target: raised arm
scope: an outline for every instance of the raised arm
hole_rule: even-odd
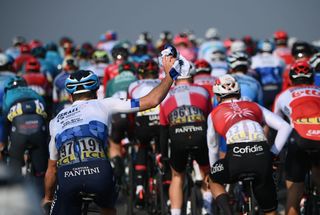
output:
[[[153,89],[150,93],[140,99],[140,106],[139,110],[141,111],[149,109],[157,106],[164,99],[172,85],[173,81],[172,77],[170,75],[170,71],[173,65],[176,60],[177,59],[171,56],[164,56],[162,60],[163,65],[166,75],[165,77],[158,86]]]

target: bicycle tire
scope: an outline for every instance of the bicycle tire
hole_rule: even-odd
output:
[[[128,149],[128,155],[127,153],[128,159],[127,157],[129,171],[128,172],[129,181],[128,186],[128,192],[129,192],[127,204],[127,215],[134,215],[134,209],[133,211],[134,205],[134,173],[132,155],[132,148],[129,148],[132,146],[129,146]]]
[[[192,188],[191,189],[190,197],[191,205],[191,215],[196,215],[201,214],[202,206],[201,201],[202,203],[202,197],[201,193],[200,188],[193,184]]]

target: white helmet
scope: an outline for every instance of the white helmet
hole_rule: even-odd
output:
[[[213,39],[219,39],[220,37],[219,33],[217,29],[212,27],[213,28],[209,28],[206,32],[205,34],[205,38],[208,40]]]
[[[238,83],[234,77],[228,74],[221,76],[217,79],[216,80],[214,85],[213,88],[214,93],[221,97],[223,97],[234,94],[240,94],[240,88]]]
[[[232,53],[241,52],[246,52],[246,44],[241,40],[237,40],[233,42],[232,43],[230,49],[230,50]]]

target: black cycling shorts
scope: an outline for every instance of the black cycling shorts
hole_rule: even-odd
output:
[[[272,173],[272,160],[270,150],[270,146],[265,142],[251,142],[249,143],[236,143],[231,145],[227,145],[227,152],[225,158],[217,161],[216,163],[211,166],[211,170],[210,177],[212,181],[222,184],[229,183],[236,183],[239,179],[239,175],[243,173],[253,173],[256,175],[255,179],[253,183],[253,191],[259,205],[264,212],[269,212],[277,209],[277,199],[276,188],[273,180]]]
[[[124,139],[126,137],[126,133],[127,133],[130,127],[129,125],[130,125],[127,115],[127,114],[122,113],[112,114],[112,126],[111,130],[110,139],[114,141],[115,143],[119,144],[123,138]]]
[[[140,145],[141,144],[145,145],[150,143],[153,139],[156,141],[160,140],[159,139],[160,133],[160,126],[156,116],[154,120],[152,120],[154,116],[140,116],[141,117],[136,117],[135,120],[134,136]]]
[[[10,137],[9,154],[10,159],[9,163],[14,166],[15,170],[20,171],[23,163],[23,156],[26,149],[28,149],[31,157],[31,160],[35,175],[44,176],[45,172],[47,168],[48,152],[48,136],[46,123],[43,117],[39,115],[35,114],[24,114],[26,115],[21,115],[14,118],[11,124],[11,128],[9,132]]]
[[[208,150],[206,140],[206,123],[192,123],[188,124],[173,126],[169,127],[169,137],[171,141],[170,144],[170,164],[173,169],[178,172],[184,172],[186,167],[188,156],[189,147],[196,146],[199,148],[191,151],[193,157],[199,165],[204,167],[209,166]]]
[[[291,135],[291,140],[288,146],[287,154],[285,162],[286,178],[287,180],[298,183],[300,182],[304,182],[306,174],[310,170],[312,166],[320,166],[320,141],[309,140],[302,137],[294,130]],[[307,151],[312,151],[311,154]]]
[[[117,194],[115,188],[115,183],[113,175],[113,171],[109,161],[106,160],[85,162],[64,166],[58,168],[58,184],[51,210],[52,210],[51,214],[58,215],[81,214],[81,210],[82,200],[79,194],[81,192],[95,194],[94,202],[100,207],[105,208],[114,208],[117,197]]]

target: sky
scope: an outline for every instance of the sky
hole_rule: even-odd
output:
[[[120,39],[128,39],[134,42],[138,37],[139,33],[146,31],[150,32],[154,39],[158,39],[160,32],[164,30],[169,30],[176,33],[189,29],[193,31],[196,36],[203,38],[206,30],[210,27],[216,27],[223,38],[227,37],[240,38],[247,34],[260,39],[270,38],[275,30],[282,29],[286,30],[290,35],[306,41],[320,40],[320,29],[317,23],[320,19],[320,0],[314,0],[210,0],[83,0],[2,0],[0,8],[0,24],[1,28],[0,47],[4,49],[10,46],[12,38],[17,35],[23,35],[27,40],[39,39],[45,42],[58,41],[61,36],[70,36],[78,44],[88,41],[94,43],[98,41],[100,34],[111,29],[117,31]]]

